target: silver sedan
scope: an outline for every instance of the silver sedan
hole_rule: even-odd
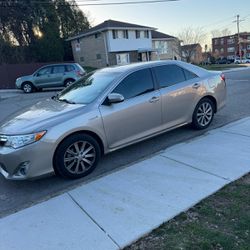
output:
[[[20,180],[42,176],[54,172],[61,176],[69,178],[80,178],[92,172],[98,163],[102,155],[137,142],[190,123],[197,129],[206,129],[212,121],[215,113],[225,105],[226,93],[226,86],[224,75],[219,72],[210,72],[198,67],[179,61],[159,61],[157,62],[140,63],[117,67],[102,69],[88,75],[74,83],[54,97],[40,102],[14,115],[0,125],[0,171],[5,178]]]

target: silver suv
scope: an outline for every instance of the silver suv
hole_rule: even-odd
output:
[[[19,77],[16,81],[16,88],[21,89],[26,93],[30,93],[36,90],[41,90],[42,88],[55,87],[61,87],[68,86],[86,74],[85,70],[77,63],[66,63],[64,64],[59,64],[47,65],[41,68],[40,68],[31,75]]]

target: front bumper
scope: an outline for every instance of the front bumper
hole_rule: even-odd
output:
[[[28,145],[18,149],[14,149],[9,147],[0,147],[0,172],[6,179],[17,180],[22,180],[26,179],[35,178],[52,173],[53,171],[53,155],[54,151],[51,145],[47,143],[42,141],[38,141],[38,142]]]

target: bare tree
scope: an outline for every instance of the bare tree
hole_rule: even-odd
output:
[[[229,28],[224,28],[226,29],[220,30],[216,29],[211,31],[212,38],[226,36],[228,36],[232,34],[231,30],[227,29]]]
[[[200,27],[195,28],[191,27],[186,27],[188,28],[184,28],[178,35],[178,37],[182,42],[183,46],[182,55],[187,62],[191,62],[191,59],[195,54],[197,50],[197,46],[201,44],[204,44],[207,37],[207,33]]]

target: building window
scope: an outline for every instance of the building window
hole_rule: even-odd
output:
[[[95,35],[95,39],[99,38],[101,35],[100,33],[96,33]]]
[[[248,45],[247,46],[247,50],[250,50],[250,44]]]
[[[250,58],[250,53],[247,53],[246,56],[248,58]]]
[[[228,47],[227,50],[227,52],[235,52],[235,48],[233,47]]]
[[[220,41],[221,45],[225,44],[224,43],[224,38],[221,38]]]
[[[118,37],[118,31],[116,30],[112,30],[112,33],[113,39],[117,39]]]
[[[84,57],[80,57],[80,61],[83,62],[84,62]]]
[[[96,59],[99,60],[101,59],[101,54],[96,54]]]
[[[149,38],[149,31],[147,30],[145,31],[144,32],[144,38]]]
[[[124,30],[123,33],[123,38],[128,39],[128,30]]]
[[[117,65],[122,65],[129,64],[130,62],[129,54],[127,53],[124,53],[120,54],[116,54]]]
[[[136,30],[135,33],[136,31],[136,39],[139,39],[140,37],[140,31]]]
[[[227,44],[234,44],[235,43],[235,39],[233,38],[229,38],[231,39],[227,39]]]
[[[222,53],[224,53],[224,48],[221,48],[220,51]]]
[[[214,39],[214,44],[217,45],[218,45],[218,40],[216,39]]]
[[[168,46],[167,41],[155,41],[154,44],[154,49],[156,49],[159,54],[167,54],[168,52]]]
[[[250,41],[250,36],[247,36],[247,40]]]

